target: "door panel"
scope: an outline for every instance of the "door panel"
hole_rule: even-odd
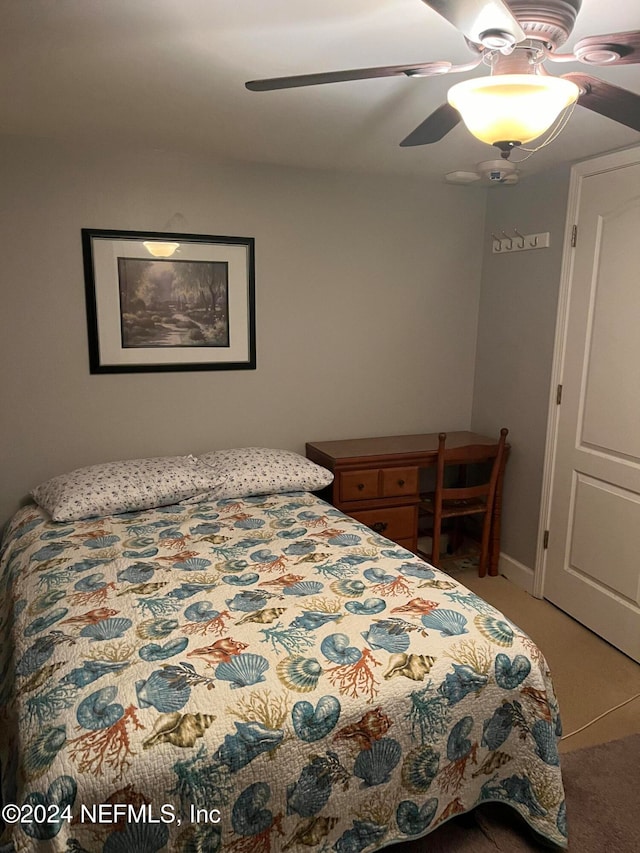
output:
[[[562,369],[563,397],[559,412],[554,469],[552,479],[549,546],[547,554],[544,596],[640,662],[640,609],[638,605],[640,578],[640,347],[640,162],[586,176],[582,178],[578,214],[578,241],[574,253],[568,305]]]

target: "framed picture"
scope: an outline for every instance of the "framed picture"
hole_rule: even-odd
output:
[[[254,239],[249,238],[150,232],[82,229],[82,237],[90,362],[90,373],[109,373],[249,369],[256,368]]]

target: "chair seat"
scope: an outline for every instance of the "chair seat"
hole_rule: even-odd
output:
[[[487,511],[487,505],[486,500],[478,498],[466,498],[468,499],[446,500],[443,501],[441,515],[443,518],[477,514],[483,513]],[[422,497],[418,508],[429,514],[435,514],[435,502],[434,497],[428,495]]]

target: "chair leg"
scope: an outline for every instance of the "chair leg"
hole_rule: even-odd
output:
[[[478,572],[478,577],[484,577],[486,576],[489,559],[489,551],[491,527],[492,516],[490,511],[486,511],[484,515],[482,533],[480,557],[479,561]]]
[[[431,561],[432,565],[439,567],[440,548],[441,528],[441,517],[434,515],[433,531],[432,538],[432,550]]]

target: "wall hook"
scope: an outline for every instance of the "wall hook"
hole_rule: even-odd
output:
[[[501,239],[492,232],[491,234],[492,238],[494,241],[494,246],[493,248],[495,252],[499,252],[502,251]]]
[[[537,236],[532,239],[534,240],[529,240],[529,245],[534,248],[537,247],[538,243],[538,238]]]
[[[519,232],[517,228],[514,227],[514,232],[517,237],[520,238],[519,249],[523,249],[525,245],[525,237]]]
[[[513,240],[503,229],[501,232],[504,236],[505,239],[509,241],[509,246],[508,244],[507,250],[510,251],[513,247]]]

